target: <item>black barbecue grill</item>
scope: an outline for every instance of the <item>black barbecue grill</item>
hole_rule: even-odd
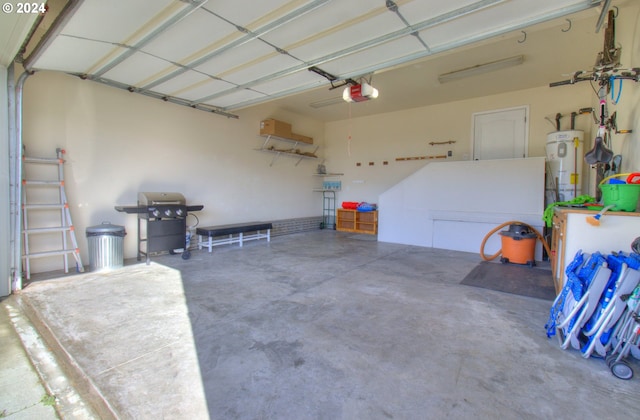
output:
[[[203,205],[187,205],[184,197],[181,193],[169,192],[139,192],[137,206],[116,206],[116,210],[128,213],[134,213],[138,215],[138,250],[137,259],[140,260],[144,256],[148,265],[150,261],[150,254],[165,251],[172,252],[177,249],[184,249],[183,257],[189,255],[186,245],[186,219],[189,212],[203,210]]]

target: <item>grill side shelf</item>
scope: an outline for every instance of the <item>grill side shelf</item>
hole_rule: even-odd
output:
[[[147,211],[147,207],[131,206],[114,206],[115,210],[119,212],[124,212],[128,214],[133,214],[146,213]]]

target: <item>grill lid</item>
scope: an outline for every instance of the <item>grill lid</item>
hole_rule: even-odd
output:
[[[147,206],[164,205],[185,205],[186,201],[184,196],[180,193],[174,192],[140,192],[138,195],[138,201],[139,205]]]

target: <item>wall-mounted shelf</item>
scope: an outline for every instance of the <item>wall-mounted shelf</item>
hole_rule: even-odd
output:
[[[312,190],[318,192],[332,192],[341,191],[341,185],[342,185],[341,181],[330,181],[324,180],[322,188],[319,188]],[[338,177],[345,175],[342,173],[314,173],[313,175],[317,177],[327,178]]]
[[[317,145],[313,152],[309,153],[300,152],[297,148],[299,146],[309,146],[309,144],[295,140],[271,135],[262,135],[265,139],[261,148],[255,150],[263,152],[271,153],[275,155],[270,164],[271,167],[280,155],[298,158],[298,160],[295,165],[296,166],[304,159],[317,159],[316,153],[319,147]],[[274,146],[276,145],[269,145],[271,140],[291,143],[294,145],[289,149],[279,149]]]
[[[321,229],[323,228],[336,229],[336,193],[341,191],[341,181],[330,181],[324,180],[322,188],[314,189],[315,192],[322,192],[323,202],[323,221],[321,225]],[[328,173],[314,173],[313,175],[317,177],[328,178],[333,178],[342,176],[342,173]]]

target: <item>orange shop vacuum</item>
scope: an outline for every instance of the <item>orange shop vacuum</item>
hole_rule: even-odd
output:
[[[520,224],[511,224],[508,230],[500,232],[502,248],[502,253],[501,262],[508,263],[535,265],[535,254],[536,234],[530,230],[527,226]]]
[[[480,253],[483,260],[488,261],[496,258],[501,255],[500,261],[503,263],[511,263],[535,266],[535,248],[536,242],[539,238],[550,256],[550,251],[546,243],[540,234],[531,226],[525,223],[519,222],[506,222],[494,229],[486,235],[482,242]],[[500,232],[501,238],[502,249],[492,256],[488,257],[484,255],[484,247],[487,240],[491,235],[507,225],[509,226],[508,230],[504,230]]]

